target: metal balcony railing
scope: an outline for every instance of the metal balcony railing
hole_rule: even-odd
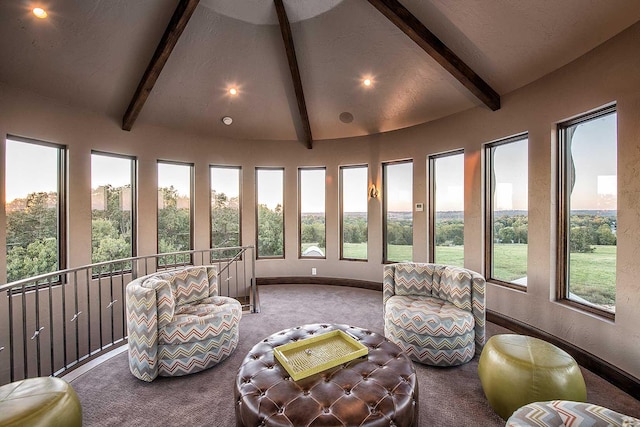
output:
[[[127,343],[125,292],[126,285],[136,278],[158,271],[169,270],[188,265],[217,265],[219,294],[238,299],[245,310],[254,313],[259,312],[255,274],[255,251],[253,246],[196,250],[127,258],[58,271],[6,284],[0,286],[0,385],[35,376],[61,376],[97,357]]]

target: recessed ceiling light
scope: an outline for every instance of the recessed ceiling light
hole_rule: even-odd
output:
[[[41,19],[43,19],[47,17],[48,15],[46,11],[43,8],[37,7],[33,9],[32,10],[33,14],[37,17]]]
[[[231,95],[236,95],[238,92],[236,88],[231,88],[230,87],[229,92]]]
[[[224,116],[222,119],[222,123],[228,126],[232,124],[233,123],[233,119],[232,118],[228,116]]]
[[[369,78],[363,80],[363,82],[364,86],[368,86],[367,87],[371,86],[372,82],[371,79],[367,79]]]

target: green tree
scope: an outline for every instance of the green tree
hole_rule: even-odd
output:
[[[212,247],[216,248],[233,247],[240,245],[240,216],[239,201],[237,197],[230,198],[224,193],[217,193],[213,190],[211,201],[211,237]],[[230,251],[213,252],[213,257],[219,259],[230,258],[236,255],[237,250],[228,250]]]
[[[158,209],[158,224],[159,252],[162,253],[191,250],[191,224],[190,209],[178,206],[179,197],[177,189],[172,186],[168,187],[160,188],[163,202],[163,207]],[[187,262],[190,260],[189,254],[174,258],[172,257],[171,262],[175,261],[176,263]],[[165,263],[166,260],[162,259],[160,263]]]
[[[47,273],[57,270],[58,262],[58,250],[57,239],[53,238],[47,238],[29,243],[26,248],[19,246],[14,247],[7,253],[7,275],[8,283],[25,278]]]
[[[570,231],[570,238],[569,242],[570,252],[587,253],[591,253],[596,249],[592,247],[593,242],[591,234],[587,228],[583,226],[579,227],[572,227]]]
[[[606,224],[601,224],[597,231],[597,245],[616,245],[617,240],[611,229],[611,226]]]
[[[14,200],[11,204],[14,208],[7,207],[7,227],[6,231],[7,265],[7,278],[9,282],[58,270],[58,241],[57,236],[58,232],[57,209],[57,193],[36,192],[30,194],[24,199]],[[18,208],[14,206],[24,206],[24,208]]]
[[[279,204],[272,210],[263,204],[258,204],[258,255],[265,257],[271,257],[282,256],[284,253],[284,228],[282,206]]]
[[[499,237],[501,243],[514,243],[515,238],[516,234],[514,228],[510,226],[506,227],[503,227],[500,231]]]

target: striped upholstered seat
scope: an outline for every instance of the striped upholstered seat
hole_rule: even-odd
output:
[[[240,303],[232,298],[218,296],[216,267],[199,266],[183,268],[175,271],[158,273],[136,279],[127,285],[127,312],[129,336],[129,362],[131,371],[136,377],[149,382],[159,376],[176,376],[194,373],[213,366],[228,357],[238,344],[238,327],[242,312]]]
[[[537,402],[526,405],[515,411],[507,421],[506,427],[616,427],[625,427],[640,426],[640,419],[629,416],[616,412],[604,407],[588,403],[559,400],[544,402]]]
[[[385,336],[398,345],[415,361],[436,366],[449,366],[463,364],[472,359],[475,353],[476,345],[483,346],[485,339],[485,279],[473,271],[445,265],[412,263],[399,263],[385,266],[383,288],[383,303]]]

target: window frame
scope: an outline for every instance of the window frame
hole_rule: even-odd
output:
[[[213,246],[213,217],[211,195],[213,189],[212,186],[213,168],[222,169],[233,169],[238,170],[238,211],[239,209],[238,218],[239,223],[238,226],[238,246],[242,246],[242,211],[243,205],[242,201],[243,197],[243,183],[242,175],[243,173],[242,166],[209,164],[209,242],[210,240],[209,246],[212,250]],[[212,259],[212,261],[218,261],[218,259]]]
[[[6,140],[42,146],[56,149],[57,165],[56,183],[57,187],[57,201],[56,206],[57,212],[57,241],[58,261],[57,270],[65,270],[68,264],[67,262],[68,212],[68,199],[67,195],[68,169],[68,149],[67,145],[8,134],[5,137],[5,163],[6,161]],[[52,285],[58,285],[64,282],[64,276],[57,276],[57,280],[50,282],[37,283],[28,287],[24,290],[38,289]],[[6,171],[5,169],[4,184],[6,190]],[[6,256],[6,232],[5,234],[5,258]],[[8,277],[8,272],[5,265],[5,273]],[[6,226],[6,211],[5,213],[5,228]]]
[[[195,163],[158,159],[156,162],[156,194],[158,194],[158,190],[160,190],[159,183],[158,168],[159,164],[163,164],[183,166],[189,166],[190,184],[190,190],[189,201],[190,217],[189,224],[190,228],[189,239],[189,247],[188,251],[194,251],[194,230],[195,202],[194,198],[195,180]],[[175,267],[185,265],[193,265],[194,261],[193,253],[189,252],[189,258],[188,262],[177,262],[173,264],[168,263],[163,265],[159,263],[161,256],[159,245],[160,241],[158,222],[159,215],[158,200],[156,200],[156,246],[158,257],[156,257],[156,268],[162,268]]]
[[[285,259],[286,255],[286,216],[285,205],[286,183],[285,167],[256,166],[254,170],[255,176],[255,199],[254,203],[255,211],[255,243],[256,259],[271,260]],[[262,170],[269,170],[273,171],[276,170],[282,172],[282,224],[283,222],[282,230],[283,235],[282,246],[282,256],[260,256],[259,251],[259,218],[258,220],[259,212],[259,203],[258,196],[259,198],[258,171]]]
[[[396,160],[381,163],[382,171],[382,243],[383,247],[382,260],[382,264],[390,264],[399,262],[397,261],[388,260],[388,254],[387,233],[388,229],[387,218],[388,211],[387,183],[388,175],[386,171],[387,166],[407,163],[411,163],[412,167],[412,198],[411,202],[412,224],[412,233],[413,231],[413,188],[413,165],[414,161],[412,157],[407,159]],[[412,261],[413,259],[413,243],[412,245]]]
[[[557,205],[557,243],[556,262],[557,266],[556,277],[556,301],[564,305],[614,321],[615,317],[615,312],[608,311],[589,304],[585,304],[569,299],[570,271],[569,258],[570,254],[569,241],[570,218],[571,218],[569,205],[571,196],[569,175],[571,168],[571,156],[568,150],[565,130],[570,127],[591,121],[617,112],[617,104],[613,103],[556,124],[557,150],[557,187],[556,191]],[[616,134],[616,149],[618,148]]]
[[[494,230],[494,211],[493,209],[494,195],[493,187],[494,183],[494,158],[492,153],[492,149],[512,143],[518,142],[529,139],[528,131],[508,137],[487,143],[484,145],[485,157],[485,240],[485,258],[484,275],[487,281],[502,286],[521,291],[526,292],[529,287],[495,278],[492,276],[493,264]],[[527,164],[528,162],[528,144],[527,146]]]
[[[303,256],[302,253],[302,173],[305,171],[309,171],[320,170],[324,171],[325,181],[324,189],[325,193],[325,208],[324,217],[325,221],[324,232],[324,237],[326,242],[327,233],[326,226],[327,213],[326,204],[326,194],[327,190],[326,185],[326,167],[322,166],[316,167],[299,167],[298,170],[298,259],[326,259],[327,248],[325,243],[325,247],[324,256]]]
[[[428,178],[429,182],[428,189],[429,194],[428,197],[429,208],[428,219],[429,224],[427,228],[429,233],[428,240],[428,263],[435,263],[435,258],[436,214],[436,161],[441,158],[462,154],[464,163],[464,148],[460,148],[455,150],[429,155],[428,158]],[[464,253],[464,246],[463,248],[463,255]]]
[[[96,150],[91,150],[91,156],[95,155],[130,160],[131,164],[130,176],[131,182],[131,220],[132,224],[131,247],[131,253],[130,257],[137,257],[137,225],[137,202],[138,198],[137,185],[137,157],[128,155],[107,152]],[[119,271],[114,271],[113,274],[117,274],[131,272],[131,268],[127,270]],[[93,251],[91,254],[93,261]],[[106,275],[103,272],[101,276]]]
[[[354,169],[365,168],[367,176],[367,188],[364,189],[368,194],[369,188],[369,164],[357,164],[355,165],[347,165],[339,166],[339,243],[340,247],[339,252],[339,260],[345,261],[368,262],[369,244],[368,233],[369,227],[368,214],[369,216],[368,202],[367,205],[367,209],[365,213],[367,218],[367,254],[366,258],[350,258],[344,257],[344,202],[343,185],[344,181],[343,174],[343,170],[348,169]],[[368,195],[366,199],[370,199]]]

